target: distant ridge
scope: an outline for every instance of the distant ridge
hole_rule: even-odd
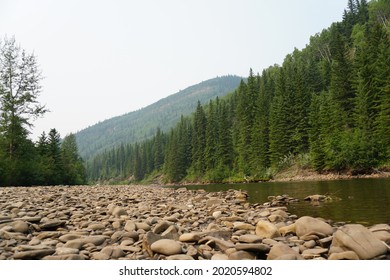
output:
[[[181,116],[191,114],[195,109],[199,100],[203,104],[208,103],[210,99],[223,96],[235,90],[238,86],[242,78],[234,75],[228,75],[207,80],[187,88],[160,100],[159,101],[139,110],[135,111],[103,121],[75,133],[80,154],[86,161],[103,151],[124,143],[133,143],[141,141],[153,136],[159,126],[162,131],[167,131],[179,121]]]

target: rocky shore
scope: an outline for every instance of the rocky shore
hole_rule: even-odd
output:
[[[141,186],[56,186],[54,187],[14,187],[0,188],[0,260],[27,259],[62,260],[104,260],[113,259],[194,260],[285,259],[289,260],[302,259],[328,259],[332,260],[347,259],[353,260],[364,259],[390,259],[390,225],[386,224],[375,225],[369,228],[356,224],[337,224],[315,217],[298,217],[287,212],[285,205],[290,198],[283,196],[270,197],[270,201],[260,204],[248,204],[246,193],[235,190],[211,193],[200,190],[194,190]]]

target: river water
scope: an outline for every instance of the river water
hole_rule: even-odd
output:
[[[390,224],[390,178],[375,178],[373,179],[360,179],[325,181],[282,182],[271,182],[248,184],[217,184],[207,185],[185,186],[189,189],[203,189],[207,191],[222,191],[230,189],[238,189],[248,192],[250,203],[263,203],[268,201],[268,196],[273,196],[287,194],[291,197],[298,198],[300,202],[288,204],[288,209],[291,214],[295,214],[300,217],[306,215],[315,217],[319,217],[336,222],[359,223],[367,225],[382,223]],[[305,196],[316,194],[328,195],[334,198],[332,201],[315,204],[304,201]]]

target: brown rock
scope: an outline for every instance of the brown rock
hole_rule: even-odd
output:
[[[158,234],[164,232],[170,225],[171,224],[166,221],[162,221],[158,222],[155,226],[153,230],[154,233]]]
[[[238,240],[239,242],[248,243],[258,243],[262,242],[262,238],[256,235],[252,234],[247,234],[239,236]]]
[[[299,218],[295,223],[295,229],[297,236],[302,237],[310,235],[314,235],[319,237],[320,238],[321,238],[332,235],[334,231],[332,227],[328,224],[321,220],[312,217],[306,216]]]
[[[248,231],[256,229],[254,228],[256,227],[252,225],[247,223],[241,222],[234,222],[233,224],[233,228],[236,230],[246,230]]]
[[[257,223],[255,233],[256,231],[256,235],[262,238],[272,238],[279,237],[280,235],[278,228],[273,224],[268,221],[264,221],[262,220]]]
[[[46,230],[50,230],[55,229],[61,226],[65,225],[66,221],[57,219],[52,219],[54,220],[48,220],[43,223],[39,225],[41,229]]]
[[[194,260],[194,258],[188,255],[182,254],[178,254],[176,255],[172,255],[167,257],[166,260]]]
[[[125,230],[129,232],[136,231],[137,227],[136,229],[136,225],[135,222],[134,222],[130,220],[128,221],[127,221],[124,227]]]
[[[359,260],[359,256],[353,251],[343,251],[345,252],[336,253],[332,253],[328,258],[328,260]]]
[[[45,260],[85,260],[85,257],[81,255],[77,254],[67,254],[65,255],[52,255],[46,256],[42,259]]]
[[[182,252],[182,248],[180,243],[176,241],[169,239],[161,239],[157,241],[153,243],[152,243],[150,247],[152,251],[158,253],[166,255],[174,255],[179,254]]]
[[[215,254],[211,257],[211,260],[227,260],[229,259],[228,255],[219,253]]]
[[[109,260],[109,256],[108,255],[101,252],[96,252],[92,253],[92,259],[97,260]]]
[[[246,251],[237,251],[228,255],[228,259],[231,260],[252,260],[256,259],[256,255],[253,253]]]
[[[115,246],[106,246],[108,247],[104,247],[101,251],[101,253],[105,254],[105,255],[109,256],[109,259],[117,259],[125,256],[125,254],[121,247]]]
[[[274,260],[278,259],[280,260],[282,259],[291,260],[295,259],[300,260],[304,259],[298,253],[287,245],[283,243],[278,243],[272,247],[268,255],[267,260]]]
[[[51,255],[55,253],[55,250],[53,249],[42,249],[40,250],[32,250],[20,252],[15,253],[13,256],[14,259],[27,259],[31,260],[36,259],[40,259],[48,255]]]
[[[330,249],[330,253],[335,252],[336,248],[340,248],[344,251],[354,251],[358,255],[360,259],[372,259],[380,255],[386,254],[387,248],[385,244],[380,240],[370,231],[362,225],[355,224],[351,224],[340,227],[334,234],[332,244]]]
[[[302,255],[303,258],[308,259],[312,259],[318,257],[320,257],[328,253],[328,249],[322,248],[314,248],[312,249],[308,249],[303,251],[301,255]]]
[[[254,243],[253,244],[249,243],[241,244],[243,243],[236,243],[235,245],[235,249],[238,251],[242,250],[247,251],[259,252],[263,253],[267,253],[271,250],[270,246],[264,244]]]
[[[13,231],[21,233],[28,233],[29,231],[29,224],[27,222],[20,220],[19,220],[11,223],[11,228],[12,226]]]
[[[185,233],[181,235],[180,234],[179,241],[184,242],[196,242],[200,240],[201,238],[201,236],[199,234],[195,233]]]

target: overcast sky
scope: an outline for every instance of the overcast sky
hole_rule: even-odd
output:
[[[251,67],[256,74],[274,63],[281,64],[285,56],[296,48],[301,49],[309,42],[309,38],[336,21],[341,21],[343,11],[347,4],[347,0],[235,0],[140,0],[82,1],[70,0],[62,1],[0,0],[0,38],[14,36],[22,48],[35,54],[45,78],[42,82],[43,89],[39,99],[51,112],[36,121],[32,135],[34,139],[43,132],[55,127],[63,137],[68,133],[75,132],[106,119],[139,109],[189,86],[214,77],[231,74],[242,76],[247,76]]]

